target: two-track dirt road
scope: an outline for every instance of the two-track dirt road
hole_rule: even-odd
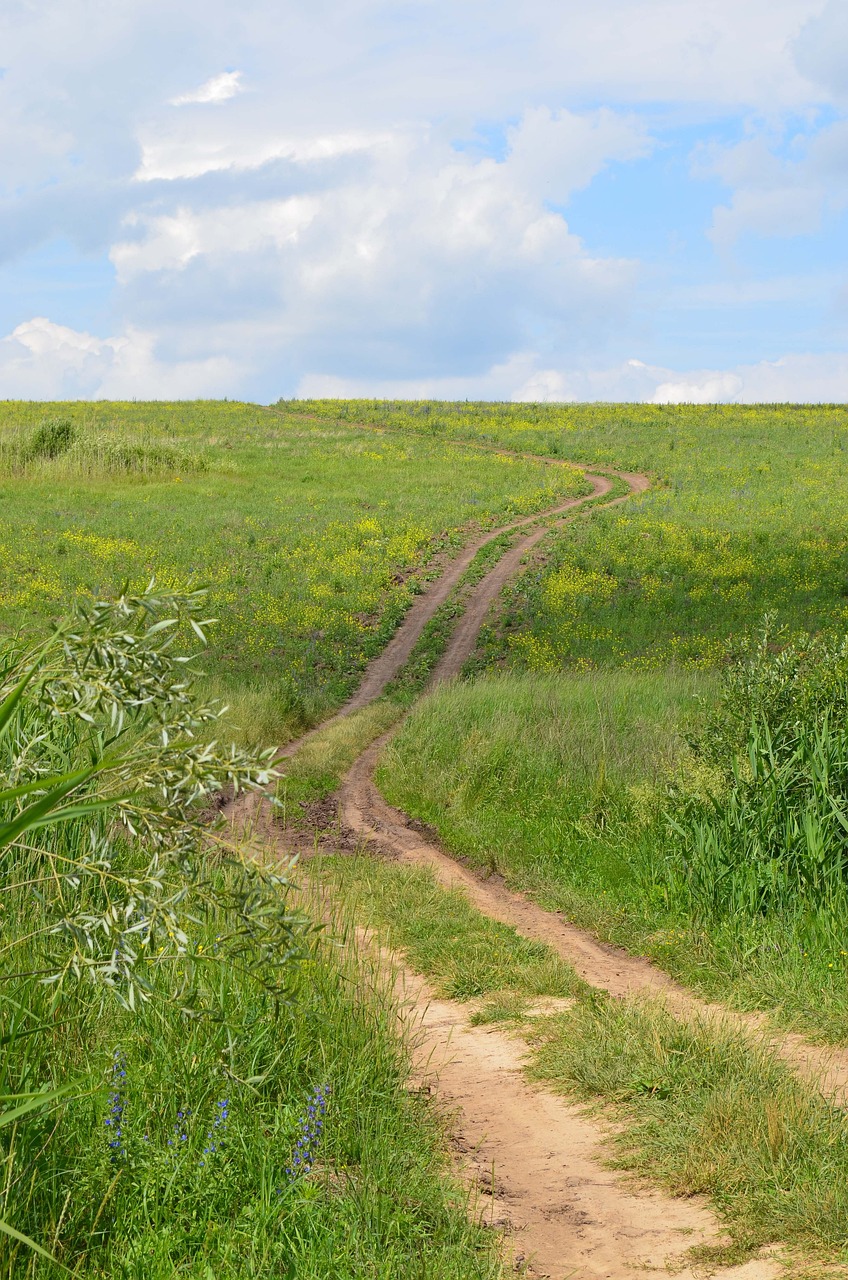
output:
[[[471,1026],[466,1006],[435,998],[425,982],[394,956],[392,963],[403,992],[404,1016],[417,1026],[414,1042],[418,1073],[435,1081],[439,1096],[455,1113],[454,1133],[469,1177],[489,1195],[488,1215],[507,1229],[516,1254],[528,1258],[535,1273],[559,1280],[632,1280],[669,1269],[685,1280],[697,1275],[684,1256],[693,1246],[717,1242],[723,1233],[703,1202],[679,1199],[633,1184],[605,1167],[604,1130],[575,1106],[524,1079],[522,1043],[499,1030]],[[354,764],[337,794],[340,820],[347,834],[392,857],[431,868],[443,885],[462,888],[477,909],[548,945],[569,961],[587,982],[621,997],[643,992],[660,995],[678,1017],[707,1012],[762,1036],[762,1020],[703,1003],[645,960],[610,947],[492,879],[477,876],[415,830],[404,815],[384,802],[373,781],[373,771],[390,733],[372,744]],[[464,612],[431,678],[431,684],[456,676],[471,653],[491,604],[550,530],[578,517],[588,501],[605,508],[647,491],[649,477],[603,469],[604,473],[586,470],[592,493],[478,537],[413,604],[388,647],[368,666],[358,691],[333,719],[350,714],[377,698],[406,661],[427,622],[455,588],[479,548],[506,530],[528,529],[467,595]],[[848,1055],[830,1054],[792,1036],[768,1041],[802,1073],[833,1094],[848,1090]],[[727,1280],[771,1280],[782,1272],[778,1259],[770,1255],[712,1273]],[[627,483],[628,493],[603,503],[615,476]],[[295,754],[306,738],[284,748],[281,759]]]

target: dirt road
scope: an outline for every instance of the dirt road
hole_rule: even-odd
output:
[[[424,981],[396,960],[406,1013],[419,1027],[416,1056],[419,1072],[436,1081],[440,1098],[456,1111],[454,1131],[470,1177],[485,1188],[488,1178],[493,1220],[506,1226],[516,1253],[530,1259],[535,1273],[557,1280],[632,1280],[671,1269],[685,1280],[696,1275],[683,1256],[693,1245],[716,1242],[722,1232],[705,1204],[634,1186],[604,1166],[603,1129],[575,1107],[524,1080],[522,1046],[503,1032],[469,1025],[467,1007],[435,998]],[[708,1009],[717,1017],[740,1017],[717,1006],[706,1006],[647,961],[606,946],[493,879],[483,880],[413,829],[404,815],[384,802],[373,781],[374,768],[388,735],[362,753],[337,794],[341,821],[347,831],[398,859],[431,867],[445,886],[461,886],[477,909],[550,946],[569,961],[588,982],[622,997],[643,990],[661,994],[675,1013],[685,1016]],[[460,580],[478,549],[507,529],[529,529],[470,592],[463,616],[431,678],[431,684],[455,676],[471,653],[491,604],[554,524],[576,519],[580,507],[611,492],[613,475],[627,482],[628,493],[602,506],[625,501],[649,488],[648,477],[611,471],[587,474],[593,493],[477,538],[412,606],[390,644],[369,666],[358,691],[333,719],[347,715],[374,700],[405,663],[426,624]],[[827,1066],[823,1052],[793,1037],[777,1046],[805,1073],[817,1079]],[[773,1280],[782,1270],[776,1257],[766,1256],[712,1273],[729,1280]],[[848,1089],[848,1061],[830,1066],[829,1089]],[[305,738],[282,751],[282,757],[294,754]],[[747,1018],[746,1027],[759,1032],[759,1022]]]

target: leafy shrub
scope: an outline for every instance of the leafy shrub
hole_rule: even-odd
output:
[[[29,455],[33,458],[55,458],[67,452],[78,438],[78,433],[72,423],[66,419],[54,418],[44,420],[34,431],[29,442]]]
[[[57,1240],[63,1221],[72,1246],[87,1240],[97,1226],[98,1206],[113,1177],[116,1149],[103,1144],[102,1159],[79,1150],[79,1134],[103,1123],[99,1113],[104,1032],[132,1037],[146,1022],[145,1043],[177,1014],[178,1034],[200,1018],[217,1021],[224,1046],[231,1035],[220,999],[221,975],[237,967],[241,985],[240,1015],[265,1016],[291,992],[299,960],[307,954],[309,925],[288,903],[286,870],[267,870],[217,839],[203,812],[210,796],[224,788],[265,788],[274,776],[268,753],[250,755],[209,741],[220,708],[197,704],[188,658],[176,650],[180,635],[204,636],[203,594],[159,593],[153,583],[143,594],[81,607],[38,648],[27,652],[8,644],[0,653],[0,903],[3,943],[0,952],[0,1107],[0,1149],[8,1175],[0,1224],[0,1275],[14,1274],[22,1244],[35,1250],[48,1225]],[[60,1204],[67,1169],[94,1169],[81,1202]]]
[[[769,616],[760,631],[737,647],[717,703],[691,747],[715,782],[711,794],[699,796],[684,788],[668,818],[676,838],[675,867],[696,910],[706,915],[758,915],[777,909],[831,913],[845,907],[848,882],[848,637],[801,635],[788,644]]]

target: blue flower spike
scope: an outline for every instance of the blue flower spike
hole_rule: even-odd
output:
[[[326,1112],[331,1089],[328,1084],[318,1088],[310,1098],[305,1112],[299,1122],[299,1135],[293,1151],[290,1163],[285,1172],[290,1183],[311,1171],[323,1131]]]

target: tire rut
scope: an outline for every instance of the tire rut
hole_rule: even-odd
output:
[[[383,650],[372,659],[366,667],[358,689],[340,709],[320,725],[280,750],[278,758],[290,758],[315,733],[365,707],[379,696],[408,660],[426,625],[445,602],[471,564],[477,552],[503,534],[563,516],[609,493],[613,484],[607,475],[587,472],[583,474],[592,487],[589,494],[566,500],[549,509],[526,517],[522,517],[481,534],[468,543],[429,587],[415,598],[394,635]],[[520,541],[520,548],[534,546],[548,531],[548,527],[542,526]],[[499,571],[500,562],[482,581],[486,582]],[[500,584],[495,590],[495,595],[509,575],[501,575]],[[642,492],[649,482],[644,477],[644,486],[637,491]],[[506,554],[514,560],[514,549]],[[611,499],[610,505],[623,499]]]

